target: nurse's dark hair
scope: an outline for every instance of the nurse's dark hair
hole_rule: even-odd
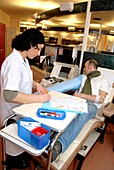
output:
[[[26,50],[26,51],[30,49],[32,45],[32,47],[38,46],[36,45],[39,44],[44,44],[44,36],[38,29],[32,28],[30,29],[28,29],[15,37],[12,41],[12,46],[11,44],[12,49],[15,48],[17,50],[23,51]]]

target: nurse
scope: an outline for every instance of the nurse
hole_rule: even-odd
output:
[[[33,80],[32,73],[27,58],[32,59],[37,56],[39,56],[41,51],[44,46],[44,37],[42,33],[37,29],[32,28],[25,31],[22,34],[18,35],[13,39],[12,44],[12,52],[5,60],[2,65],[0,78],[1,78],[0,84],[1,88],[0,105],[0,120],[1,124],[6,117],[13,114],[12,109],[16,106],[20,104],[43,102],[45,102],[49,101],[51,97],[50,95],[46,93],[46,89],[44,88],[38,83]],[[9,169],[14,168],[24,169],[28,166],[27,157],[25,157],[23,149],[7,141],[6,144],[7,161],[6,162]],[[36,89],[38,93],[38,95],[36,94],[32,94],[32,88]]]

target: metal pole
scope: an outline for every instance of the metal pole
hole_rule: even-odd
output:
[[[6,139],[2,138],[2,170],[6,170],[6,164],[5,166],[6,156],[6,145],[5,140]],[[9,119],[13,118],[15,115],[16,114],[13,114],[9,116],[5,118],[5,119],[2,123],[2,128],[6,127],[6,125]]]
[[[90,8],[91,6],[91,0],[88,0],[88,2],[86,14],[86,20],[85,24],[84,35],[82,47],[80,61],[79,67],[79,71],[81,71],[83,59],[84,51],[86,51],[87,42],[89,29],[90,22],[91,16]]]

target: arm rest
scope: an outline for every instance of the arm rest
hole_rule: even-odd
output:
[[[114,104],[112,103],[111,103],[106,107],[104,108],[103,113],[105,116],[110,117],[114,115]]]

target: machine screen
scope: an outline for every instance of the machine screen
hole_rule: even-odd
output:
[[[68,78],[68,74],[70,73],[71,68],[62,66],[60,70],[60,72],[58,76],[59,77]]]

